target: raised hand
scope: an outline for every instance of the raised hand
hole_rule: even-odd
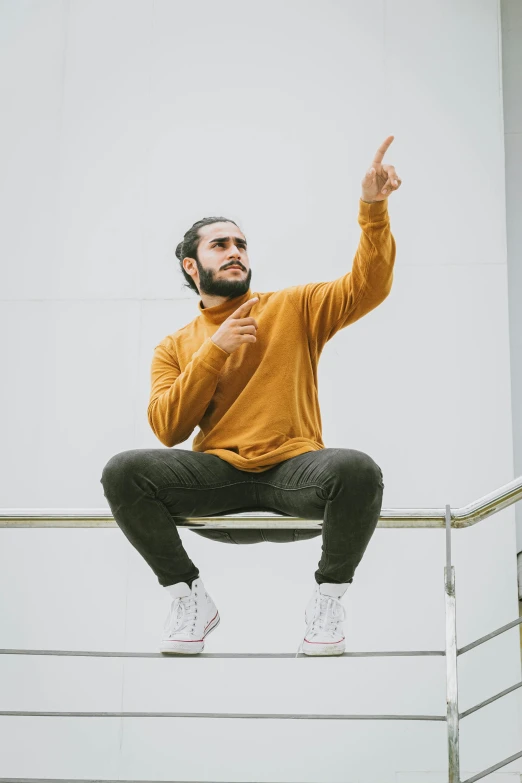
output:
[[[257,323],[255,319],[247,316],[254,304],[258,301],[258,297],[254,297],[243,304],[225,320],[211,338],[214,343],[223,350],[230,354],[246,342],[256,342]]]
[[[362,190],[361,199],[367,202],[374,202],[383,201],[393,191],[398,189],[402,183],[402,181],[397,174],[394,166],[389,164],[382,164],[383,157],[394,139],[393,134],[385,140],[378,149],[371,164],[370,169],[368,170],[361,183]]]

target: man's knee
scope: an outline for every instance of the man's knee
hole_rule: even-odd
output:
[[[336,449],[331,461],[331,468],[337,482],[357,487],[357,491],[366,491],[370,494],[375,492],[378,487],[383,488],[383,475],[380,467],[371,456],[361,451],[353,449]]]
[[[114,498],[128,495],[132,490],[134,483],[135,476],[140,472],[143,464],[143,450],[137,449],[133,449],[117,453],[112,456],[103,468],[102,475],[100,481],[103,487],[105,496]]]

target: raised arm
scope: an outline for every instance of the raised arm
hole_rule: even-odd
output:
[[[335,281],[312,283],[294,287],[293,292],[294,303],[302,315],[309,339],[319,352],[326,342],[341,329],[358,320],[382,303],[391,290],[396,252],[395,240],[391,232],[388,210],[388,194],[398,189],[402,182],[393,165],[382,164],[383,156],[395,137],[389,136],[378,149],[361,183],[361,192],[358,221],[361,228],[361,234],[351,270]]]

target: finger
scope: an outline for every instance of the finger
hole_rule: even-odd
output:
[[[392,176],[396,178],[396,170],[394,166],[390,164],[383,164],[382,167],[383,172],[384,172],[391,180]]]
[[[396,172],[395,167],[388,165],[384,165],[383,168],[388,177],[381,191],[384,194],[393,190],[397,189],[400,185],[401,181]]]
[[[393,141],[394,139],[394,135],[388,137],[381,145],[378,149],[376,153],[372,162],[372,166],[377,170],[379,170],[381,164],[384,156],[387,150]]]
[[[244,318],[237,319],[237,324],[241,326],[251,325],[255,327],[257,330],[258,326],[257,322],[254,318],[250,317],[242,317]]]
[[[388,186],[389,187],[393,190],[398,190],[402,184],[402,179],[396,178],[398,179],[394,179],[390,180],[390,182]]]
[[[246,312],[252,307],[254,303],[258,301],[258,297],[254,297],[241,305],[231,316],[231,318],[241,317],[242,314]]]

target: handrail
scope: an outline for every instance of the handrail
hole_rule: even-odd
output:
[[[117,527],[115,520],[105,509],[32,509],[0,508],[0,527]],[[205,528],[212,529],[320,529],[323,519],[315,520],[303,519],[299,517],[277,515],[267,512],[244,512],[238,515],[222,515],[203,517],[190,517],[179,523],[179,527],[191,529]],[[521,476],[463,507],[451,509],[451,528],[458,529],[471,526],[522,499],[522,476]],[[446,508],[397,508],[395,509],[382,509],[377,527],[384,528],[442,528],[446,526]]]
[[[452,510],[448,503],[444,509],[382,509],[377,527],[400,528],[445,528],[446,540],[446,565],[444,569],[444,579],[446,618],[446,651],[420,651],[385,652],[380,654],[446,655],[446,716],[400,715],[343,715],[199,713],[115,712],[76,712],[0,711],[1,716],[128,717],[178,717],[283,719],[340,720],[417,720],[446,721],[448,749],[448,783],[474,783],[522,756],[521,750],[465,781],[460,780],[459,722],[464,718],[485,706],[522,687],[522,681],[489,698],[462,713],[458,711],[458,679],[457,662],[458,656],[522,623],[522,617],[515,620],[462,648],[457,648],[455,567],[451,564],[451,529],[469,527],[522,499],[522,476],[461,508]],[[117,522],[102,509],[0,509],[0,527],[117,527]],[[296,517],[257,512],[245,512],[239,515],[221,515],[209,517],[180,518],[179,527],[194,529],[203,527],[227,529],[269,528],[292,529],[321,528],[322,520],[306,520]],[[115,653],[99,653],[80,651],[55,651],[2,649],[0,654],[102,655],[152,657],[157,654]],[[287,657],[283,655],[274,654],[262,656],[252,655],[247,657]],[[373,653],[355,653],[355,655],[370,655]]]

